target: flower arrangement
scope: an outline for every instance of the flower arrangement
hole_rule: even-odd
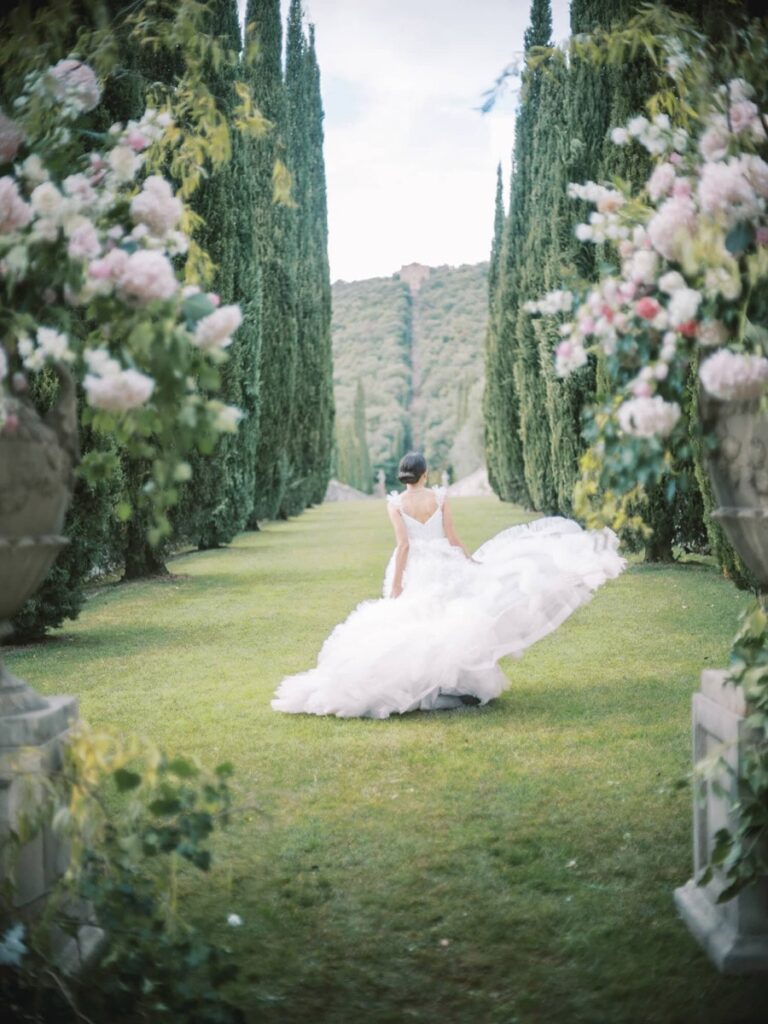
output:
[[[711,397],[724,401],[760,398],[768,378],[768,361],[763,354],[764,335],[758,327],[768,310],[762,289],[768,282],[768,121],[754,99],[754,90],[744,79],[734,78],[716,90],[695,134],[673,124],[667,113],[636,117],[610,133],[615,145],[640,145],[657,161],[640,194],[634,195],[626,184],[571,184],[568,194],[593,206],[587,221],[575,227],[578,239],[615,250],[617,266],[583,294],[559,290],[526,305],[530,313],[559,316],[561,339],[555,350],[555,372],[562,378],[584,366],[592,354],[599,356],[613,385],[611,400],[596,416],[592,451],[601,459],[600,488],[627,494],[638,484],[653,485],[669,470],[671,456],[685,449],[689,430],[681,414],[691,367],[697,365],[700,384]]]
[[[157,173],[146,174],[149,153],[174,127],[170,112],[148,109],[139,121],[115,124],[102,136],[85,130],[82,119],[99,104],[101,89],[93,69],[82,61],[71,57],[43,71],[29,72],[10,116],[0,111],[0,431],[10,435],[18,426],[17,410],[29,387],[29,376],[52,366],[67,368],[82,385],[86,404],[85,420],[97,432],[114,435],[131,456],[147,460],[153,469],[143,497],[153,509],[153,540],[167,532],[166,508],[174,502],[176,485],[190,474],[184,457],[195,445],[209,451],[218,433],[237,430],[239,411],[205,395],[218,386],[218,368],[242,319],[238,306],[220,306],[217,296],[181,282],[177,268],[190,240],[181,227],[186,210],[167,180]],[[94,476],[108,470],[112,457],[96,451],[86,454],[81,471]]]

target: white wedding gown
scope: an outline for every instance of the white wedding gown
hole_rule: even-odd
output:
[[[394,553],[385,572],[383,599],[363,601],[327,638],[314,669],[283,679],[271,704],[276,711],[345,717],[385,718],[392,714],[445,707],[447,697],[472,696],[484,703],[499,695],[509,682],[496,662],[504,655],[520,656],[524,650],[559,626],[576,609],[589,600],[592,591],[621,572],[625,563],[617,553],[618,541],[613,531],[587,532],[571,520],[552,516],[502,531],[478,549],[470,561],[446,539],[443,527],[444,488],[434,488],[438,508],[424,524],[404,513],[398,493],[387,498],[399,510],[407,529],[409,549],[401,597],[389,599],[394,571]]]

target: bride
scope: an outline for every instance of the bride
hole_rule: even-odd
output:
[[[503,655],[515,656],[552,631],[591,596],[591,592],[608,579],[618,576],[626,563],[617,553],[618,541],[613,531],[586,532],[574,521],[554,516],[501,531],[470,556],[458,538],[444,487],[426,487],[427,465],[421,453],[408,453],[400,462],[398,475],[406,490],[388,496],[388,510],[397,543],[385,574],[382,600],[365,600],[328,636],[314,669],[283,679],[271,704],[276,711],[345,717],[385,718],[394,713],[453,708],[468,704],[483,704],[499,695],[509,682],[497,663]]]

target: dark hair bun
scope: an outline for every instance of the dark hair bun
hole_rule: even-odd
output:
[[[415,483],[427,472],[427,465],[426,460],[422,454],[418,452],[409,452],[400,460],[398,471],[398,480],[402,483]]]

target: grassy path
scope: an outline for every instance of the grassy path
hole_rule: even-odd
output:
[[[251,1020],[280,1024],[434,1024],[572,1024],[734,1024],[760,1021],[761,983],[720,979],[676,919],[670,892],[690,875],[689,794],[669,785],[689,768],[689,702],[701,667],[722,664],[744,598],[706,566],[634,567],[520,661],[509,664],[510,690],[487,708],[374,722],[276,715],[267,702],[282,675],[310,666],[327,632],[361,599],[376,595],[391,543],[384,511],[379,502],[329,505],[238,539],[231,548],[176,559],[177,580],[103,588],[79,620],[49,644],[9,654],[9,666],[46,693],[75,692],[89,721],[149,735],[171,749],[195,754],[208,763],[233,760],[239,788],[263,813],[245,812],[223,836],[208,887],[187,887],[188,913],[223,931],[242,953],[241,997]],[[472,547],[522,516],[492,499],[459,499],[455,504],[459,531]],[[237,932],[223,925],[230,910],[246,921]]]

